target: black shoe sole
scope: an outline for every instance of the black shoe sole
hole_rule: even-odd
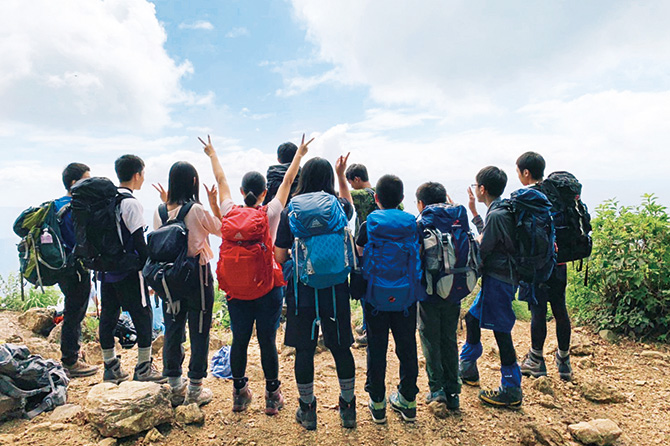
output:
[[[397,407],[391,403],[391,406],[392,410],[393,410],[401,415],[404,421],[409,422],[415,422],[416,420],[416,415],[414,415],[414,417],[407,416],[404,412],[402,408]]]
[[[522,405],[522,401],[515,402],[511,403],[504,403],[497,401],[489,399],[484,396],[479,396],[480,401],[484,403],[493,407],[502,408],[507,408],[516,410],[520,409]]]

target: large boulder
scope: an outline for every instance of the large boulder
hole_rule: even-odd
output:
[[[587,445],[594,444],[600,446],[604,446],[611,445],[621,436],[622,432],[618,425],[611,420],[607,419],[597,419],[592,421],[573,424],[568,426],[569,431],[575,439],[582,443]]]
[[[18,320],[21,325],[35,333],[40,335],[47,336],[55,325],[54,322],[55,310],[42,308],[32,308],[19,316]]]
[[[584,398],[590,401],[603,404],[627,402],[627,397],[620,390],[608,384],[598,381],[584,382],[580,387],[580,390]]]
[[[173,420],[173,412],[170,400],[171,391],[170,386],[147,382],[128,381],[117,385],[110,383],[104,383],[94,386],[89,392],[87,399],[86,415],[89,422],[98,429],[102,436],[120,438],[137,434]]]
[[[47,338],[48,341],[52,343],[58,344],[60,345],[62,330],[63,323],[59,323],[52,329]]]

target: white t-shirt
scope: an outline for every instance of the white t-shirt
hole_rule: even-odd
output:
[[[143,214],[144,210],[142,204],[135,198],[131,199],[129,198],[121,201],[119,207],[121,219],[131,235],[140,228],[144,229],[146,226]],[[119,193],[128,193],[133,194],[133,190],[123,187],[118,188]]]
[[[284,209],[284,207],[279,199],[275,197],[267,204],[267,210],[269,229],[273,244],[274,244],[282,210]],[[224,218],[232,210],[235,205],[231,198],[229,198],[222,201],[220,205],[221,213]]]

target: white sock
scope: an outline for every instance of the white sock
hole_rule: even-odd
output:
[[[564,358],[568,357],[570,353],[569,350],[565,351],[558,349],[558,354],[560,358]]]
[[[112,349],[102,349],[103,362],[108,364],[112,362],[116,359],[116,353],[115,348],[110,348]]]
[[[147,347],[143,348],[138,348],[138,353],[137,364],[143,364],[143,363],[151,361],[151,347]]]

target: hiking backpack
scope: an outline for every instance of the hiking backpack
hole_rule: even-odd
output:
[[[84,266],[95,271],[137,271],[141,268],[139,256],[126,248],[131,234],[124,234],[125,227],[122,227],[119,206],[123,199],[134,198],[132,194],[119,192],[116,186],[109,179],[101,177],[91,177],[83,180],[75,184],[71,189],[72,199],[72,208],[76,237],[75,256],[81,259]]]
[[[512,193],[508,202],[514,216],[516,253],[513,257],[512,261],[517,278],[522,285],[535,285],[545,282],[551,275],[556,263],[555,240],[555,232],[551,212],[551,204],[545,195],[540,191],[529,188],[523,188]]]
[[[68,257],[62,237],[60,227],[60,223],[65,213],[69,211],[70,205],[65,205],[57,213],[54,201],[48,201],[37,207],[31,207],[22,212],[13,224],[13,231],[22,238],[18,246],[20,269],[20,273],[28,282],[41,287],[44,293],[43,287],[56,284],[68,267]]]
[[[179,298],[193,283],[192,279],[196,276],[197,260],[188,256],[188,230],[185,224],[184,220],[194,203],[190,201],[182,205],[174,219],[169,219],[166,203],[159,205],[158,212],[163,226],[148,234],[147,238],[148,258],[142,272],[147,284],[166,300],[167,313],[174,315],[178,314],[180,309]]]
[[[469,226],[467,212],[464,206],[460,205],[435,204],[425,207],[417,221],[420,232],[423,236],[421,255],[422,263],[425,276],[427,294],[435,295],[453,302],[459,302],[465,297],[472,292],[480,275],[480,269],[481,259],[479,253],[479,247]]]
[[[581,200],[582,186],[574,176],[567,172],[553,172],[539,186],[552,204],[552,214],[556,231],[556,242],[558,247],[557,262],[562,263],[578,260],[589,257],[592,250],[591,229],[591,218],[586,205]]]
[[[362,270],[364,278],[368,281],[367,291],[363,300],[379,311],[404,311],[417,301],[418,288],[421,278],[420,247],[416,219],[411,214],[395,209],[373,211],[366,219],[368,240],[364,248]]]
[[[275,287],[283,284],[280,270],[274,259],[273,244],[269,229],[267,207],[256,208],[236,206],[222,219],[222,241],[217,269],[219,288],[225,291],[229,298],[244,300],[254,300],[267,294]]]

